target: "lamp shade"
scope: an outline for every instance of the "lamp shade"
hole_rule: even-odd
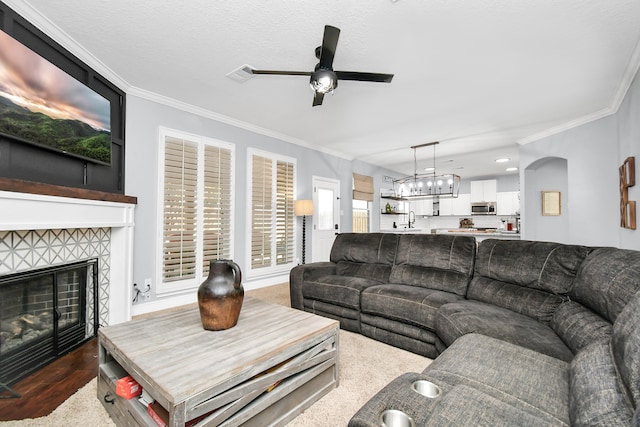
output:
[[[312,200],[296,200],[294,206],[294,212],[296,216],[299,216],[312,215],[314,209]]]

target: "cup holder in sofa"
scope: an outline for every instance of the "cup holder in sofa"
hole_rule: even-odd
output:
[[[403,412],[398,410],[390,409],[383,412],[380,417],[381,425],[384,427],[414,427],[414,423],[413,419]]]
[[[429,398],[434,398],[438,397],[441,393],[440,387],[433,383],[429,381],[425,380],[419,380],[414,382],[413,382],[412,386],[413,390],[422,395]]]

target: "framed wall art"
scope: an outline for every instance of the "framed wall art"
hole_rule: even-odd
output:
[[[620,185],[620,226],[624,228],[635,230],[636,228],[636,201],[629,201],[628,188],[635,185],[635,157],[628,157],[619,169]]]
[[[542,191],[542,216],[561,216],[561,191]]]

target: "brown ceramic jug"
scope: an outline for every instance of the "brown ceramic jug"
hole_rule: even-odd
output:
[[[239,266],[231,260],[211,260],[209,274],[207,278],[200,286],[198,290],[198,301],[201,319],[204,329],[213,331],[227,329],[235,326],[238,320],[244,296],[244,292],[241,282],[241,271]]]

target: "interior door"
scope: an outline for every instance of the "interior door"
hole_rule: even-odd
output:
[[[332,246],[336,236],[340,231],[340,181],[326,178],[317,177],[313,177],[313,186],[314,190],[313,195],[314,208],[312,240],[312,262],[329,261],[329,257]]]

